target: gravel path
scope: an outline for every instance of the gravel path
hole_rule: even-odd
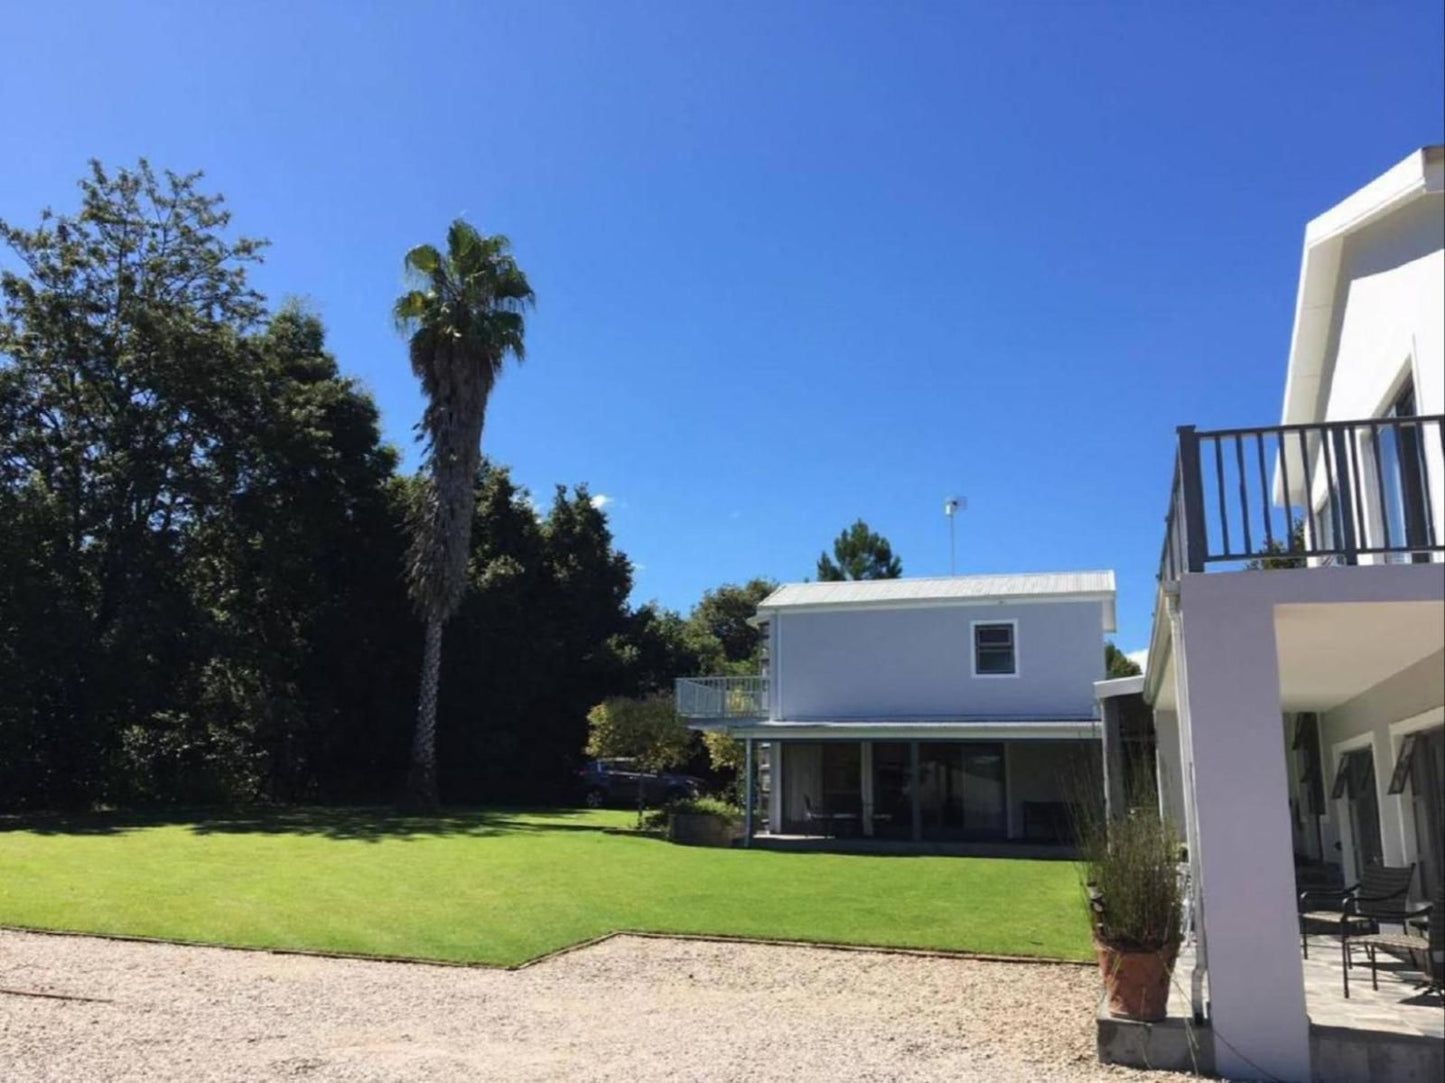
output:
[[[0,1078],[6,1081],[213,1080],[820,1080],[1140,1080],[1176,1078],[1101,1067],[1093,1061],[1093,1015],[1098,976],[1087,967],[989,962],[819,949],[621,936],[517,972],[331,959],[0,931],[0,998]],[[102,999],[102,1003],[14,995],[14,989]]]

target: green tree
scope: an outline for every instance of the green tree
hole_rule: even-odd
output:
[[[858,519],[834,540],[832,557],[826,552],[821,553],[817,562],[816,574],[819,581],[867,580],[899,578],[902,574],[901,560],[893,554],[890,543],[881,535],[871,530],[863,519]]]
[[[16,686],[5,673],[6,700],[26,717],[7,724],[21,742],[25,787],[38,802],[73,805],[105,793],[126,728],[154,729],[190,690],[208,636],[183,634],[208,622],[185,589],[203,526],[245,482],[228,450],[251,419],[261,372],[244,339],[265,317],[261,297],[249,286],[245,268],[258,259],[263,242],[230,236],[222,198],[199,191],[199,175],[156,174],[146,161],[111,173],[94,161],[81,183],[80,211],[70,216],[45,211],[30,231],[0,220],[0,240],[16,255],[19,269],[0,272],[0,479],[5,489],[6,533],[17,523],[29,555],[12,553],[7,567],[20,581],[3,592],[14,609],[0,616],[0,626],[31,630],[38,619],[53,626],[24,651]],[[207,734],[194,734],[188,749],[215,749]],[[40,585],[47,589],[44,609],[31,611]]]
[[[0,617],[0,802],[9,807],[368,797],[405,754],[407,730],[398,724],[399,659],[415,665],[394,639],[410,623],[399,569],[403,540],[394,453],[380,442],[376,409],[326,354],[320,321],[290,306],[271,317],[245,274],[261,243],[232,237],[223,201],[201,190],[199,175],[156,173],[146,162],[114,172],[92,163],[75,215],[43,214],[35,230],[0,224],[18,267],[0,276]]]
[[[676,714],[671,695],[659,694],[641,698],[611,698],[592,708],[587,717],[589,733],[586,751],[592,757],[633,759],[641,770],[650,773],[666,771],[686,761],[693,749],[695,737]],[[638,786],[638,827],[642,827],[645,788]]]
[[[416,284],[393,306],[397,325],[409,335],[409,360],[427,401],[418,431],[424,443],[424,482],[412,510],[413,541],[406,565],[412,598],[425,627],[421,684],[407,792],[409,802],[424,808],[439,804],[436,771],[436,716],[443,626],[459,606],[465,591],[482,428],[489,396],[507,358],[524,359],[524,313],[535,297],[504,236],[483,236],[461,219],[449,228],[445,255],[426,243],[410,250],[404,265]]]
[[[257,774],[255,789],[268,796],[290,800],[362,794],[404,760],[406,750],[395,745],[399,728],[383,716],[403,707],[396,696],[413,655],[396,631],[411,626],[399,570],[403,550],[399,503],[392,481],[398,455],[380,441],[378,410],[368,397],[340,374],[317,318],[292,305],[283,307],[263,332],[247,341],[263,374],[252,420],[230,449],[246,479],[222,512],[207,517],[202,548],[212,556],[195,567],[187,589],[222,628],[198,690],[211,719],[228,718],[228,728],[243,734]]]
[[[1141,667],[1123,652],[1111,641],[1106,641],[1104,650],[1106,669],[1106,677],[1110,679],[1141,675],[1142,671]]]
[[[688,622],[680,614],[651,601],[629,612],[626,630],[619,638],[616,649],[625,674],[621,687],[626,695],[638,695],[671,690],[675,678],[704,675],[705,669],[702,655],[695,637],[689,634]],[[708,645],[713,657],[721,657],[721,647],[713,639]]]
[[[1306,567],[1308,562],[1304,555],[1305,547],[1305,523],[1303,518],[1292,526],[1287,545],[1278,539],[1266,542],[1264,550],[1267,555],[1249,560],[1246,564],[1247,570],[1274,570]]]
[[[776,582],[763,578],[755,578],[743,584],[724,584],[706,592],[691,612],[687,621],[687,639],[690,649],[697,657],[704,672],[718,674],[726,673],[753,674],[758,670],[762,644],[759,632],[751,623],[760,602],[778,588]]]

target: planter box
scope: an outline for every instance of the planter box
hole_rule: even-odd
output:
[[[688,845],[730,847],[741,835],[740,826],[709,814],[695,813],[674,813],[669,817],[668,838],[673,842]]]

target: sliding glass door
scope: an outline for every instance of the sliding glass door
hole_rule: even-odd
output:
[[[1006,818],[1003,744],[991,742],[921,742],[919,749],[919,795],[922,836],[927,840],[1004,838],[1006,832]]]
[[[964,794],[964,819],[966,832],[972,837],[987,838],[1004,838],[1007,829],[1005,797],[1004,752],[1002,744],[971,744],[964,745],[963,770],[965,779]]]
[[[876,742],[872,747],[873,783],[873,832],[876,837],[907,839],[912,835],[912,798],[910,745],[905,742]]]

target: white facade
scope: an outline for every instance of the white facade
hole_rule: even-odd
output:
[[[1310,1063],[1311,1030],[1298,948],[1296,860],[1339,865],[1344,883],[1354,883],[1363,861],[1424,864],[1441,876],[1441,823],[1428,807],[1440,798],[1428,764],[1401,773],[1402,789],[1388,793],[1406,735],[1415,734],[1434,755],[1445,718],[1445,471],[1436,416],[1445,411],[1445,152],[1433,147],[1418,152],[1316,220],[1307,229],[1282,416],[1278,439],[1273,492],[1278,503],[1310,516],[1306,547],[1343,550],[1299,562],[1306,566],[1200,574],[1200,563],[1183,561],[1178,576],[1161,578],[1144,692],[1155,711],[1162,806],[1183,816],[1195,885],[1201,962],[1208,974],[1210,1023],[1217,1069],[1230,1078],[1329,1079],[1335,1066]],[[1339,783],[1347,795],[1333,797],[1341,770],[1365,755],[1370,766]],[[1200,514],[1192,525],[1201,538],[1207,528]]]
[[[741,717],[722,718],[684,709],[700,728],[722,728],[744,740],[767,743],[772,798],[768,825],[774,834],[803,834],[840,827],[864,836],[913,840],[1059,841],[1069,777],[1098,771],[1099,733],[1092,688],[1104,671],[1104,635],[1114,630],[1114,580],[1111,572],[786,584],[759,605],[754,622],[766,638],[767,676],[761,695],[749,678],[721,679],[720,688],[748,690]],[[711,701],[730,712],[738,701],[722,691]],[[707,682],[680,681],[679,702],[688,686]]]
[[[825,607],[777,612],[770,617],[774,718],[793,721],[863,718],[1089,718],[1093,716],[1091,683],[1102,674],[1102,632],[1099,602],[1066,600],[1021,603],[1002,601],[969,604],[903,605],[896,608]],[[1009,676],[978,675],[972,664],[974,629],[980,624],[1007,623],[1015,632],[1016,668]]]

